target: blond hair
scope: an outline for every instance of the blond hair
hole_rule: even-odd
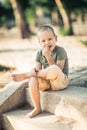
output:
[[[47,32],[52,32],[55,37],[55,33],[54,30],[51,26],[47,25],[44,25],[40,27],[38,31],[38,33],[40,32],[49,31]]]

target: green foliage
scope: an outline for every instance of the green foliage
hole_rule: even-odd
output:
[[[6,18],[7,17],[3,16],[0,18],[0,26],[3,26],[5,24]]]
[[[0,66],[0,71],[6,71],[13,70],[15,69],[7,66],[1,65]]]
[[[29,6],[31,7],[35,7],[39,6],[43,8],[45,7],[49,9],[47,10],[51,9],[52,10],[55,6],[56,5],[54,0],[50,0],[52,1],[50,3],[49,0],[34,0],[36,1],[33,0],[31,1],[29,1]]]
[[[18,4],[19,2],[22,8],[22,10],[26,11],[25,10],[31,5],[29,5],[30,1],[28,0],[17,0]]]
[[[13,11],[9,3],[5,4],[7,3],[2,3],[4,4],[0,3],[0,26],[6,25],[6,21],[10,19],[14,19]]]
[[[11,5],[9,0],[3,0],[5,1],[1,3],[4,8],[7,9],[11,8]]]
[[[55,4],[54,0],[50,0],[52,1],[50,3],[49,0],[37,0],[33,1],[28,1],[28,5],[26,9],[25,8],[25,13],[27,20],[30,24],[35,24],[36,16],[36,12],[37,8],[41,7],[43,11],[43,15],[47,17],[51,17],[51,10],[55,8],[56,7]],[[22,0],[20,0],[20,1],[21,1]],[[48,7],[48,5],[49,5],[49,6]]]
[[[36,17],[36,9],[39,7],[41,7],[43,11],[44,15],[44,16],[52,18],[51,17],[52,10],[56,10],[58,14],[58,17],[61,17],[58,9],[56,4],[54,0],[48,1],[50,0],[17,0],[17,2],[19,2],[23,10],[23,14],[24,13],[26,17],[25,17],[29,23],[30,25],[35,23]],[[71,13],[74,12],[77,14],[80,14],[84,12],[87,12],[87,0],[61,0],[62,3],[64,8],[69,15],[69,17]],[[10,1],[11,0],[2,0],[5,1],[1,3],[0,1],[0,25],[4,25],[7,21],[5,20],[12,19],[13,21],[14,17],[14,16],[12,8]],[[69,30],[65,30],[64,28],[60,28],[60,32],[64,35],[71,35],[72,33],[72,29],[71,26]],[[60,21],[60,18],[59,19]]]
[[[69,14],[72,12],[77,12],[77,9],[79,13],[80,12],[85,9],[86,9],[86,13],[87,11],[87,0],[74,0],[68,1],[70,0],[65,0],[61,2],[63,3],[66,10]]]
[[[72,27],[68,28],[70,29],[66,29],[63,27],[59,27],[60,34],[62,34],[64,36],[69,35],[73,35]]]
[[[27,21],[31,24],[33,24],[35,21],[34,17],[35,19],[35,11],[30,9],[31,8],[27,8],[25,12],[25,14]]]
[[[80,42],[86,46],[87,46],[87,40],[83,41],[81,40]]]

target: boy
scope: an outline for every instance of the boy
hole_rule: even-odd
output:
[[[47,25],[45,25],[41,27],[38,32],[38,39],[40,44],[42,48],[41,50],[37,52],[36,59],[36,67],[31,70],[30,72],[21,74],[13,74],[12,76],[13,80],[17,82],[21,81],[25,79],[29,79],[29,90],[30,94],[34,107],[34,108],[31,112],[27,114],[27,117],[31,118],[35,116],[41,112],[40,97],[39,90],[45,90],[49,89],[54,90],[61,90],[67,87],[68,83],[68,60],[66,51],[63,48],[56,45],[57,40],[57,36],[56,36],[54,31],[52,27]]]

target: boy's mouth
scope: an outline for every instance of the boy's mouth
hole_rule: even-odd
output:
[[[52,46],[48,46],[49,50]]]

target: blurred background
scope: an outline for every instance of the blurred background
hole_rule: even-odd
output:
[[[51,24],[59,29],[60,34],[65,35],[87,35],[87,0],[69,0],[71,1],[65,0],[50,0],[52,1],[46,0],[31,0],[33,1],[27,0],[0,0],[0,31],[3,27],[3,29],[7,29],[9,30],[13,28],[17,28],[19,32],[19,36],[22,38],[27,38],[31,35],[36,33],[36,31],[35,29],[39,26],[43,24]]]
[[[10,71],[10,75],[15,69],[17,73],[18,72],[28,71],[34,64],[34,60],[36,53],[37,49],[41,46],[39,46],[37,38],[36,39],[37,30],[41,25],[46,24],[53,26],[58,36],[58,42],[57,44],[64,47],[68,53],[69,61],[70,72],[77,68],[86,67],[87,65],[87,0],[50,0],[52,1],[46,0],[0,0],[0,73],[0,82],[4,82],[2,83],[8,82],[9,78],[9,73]]]

